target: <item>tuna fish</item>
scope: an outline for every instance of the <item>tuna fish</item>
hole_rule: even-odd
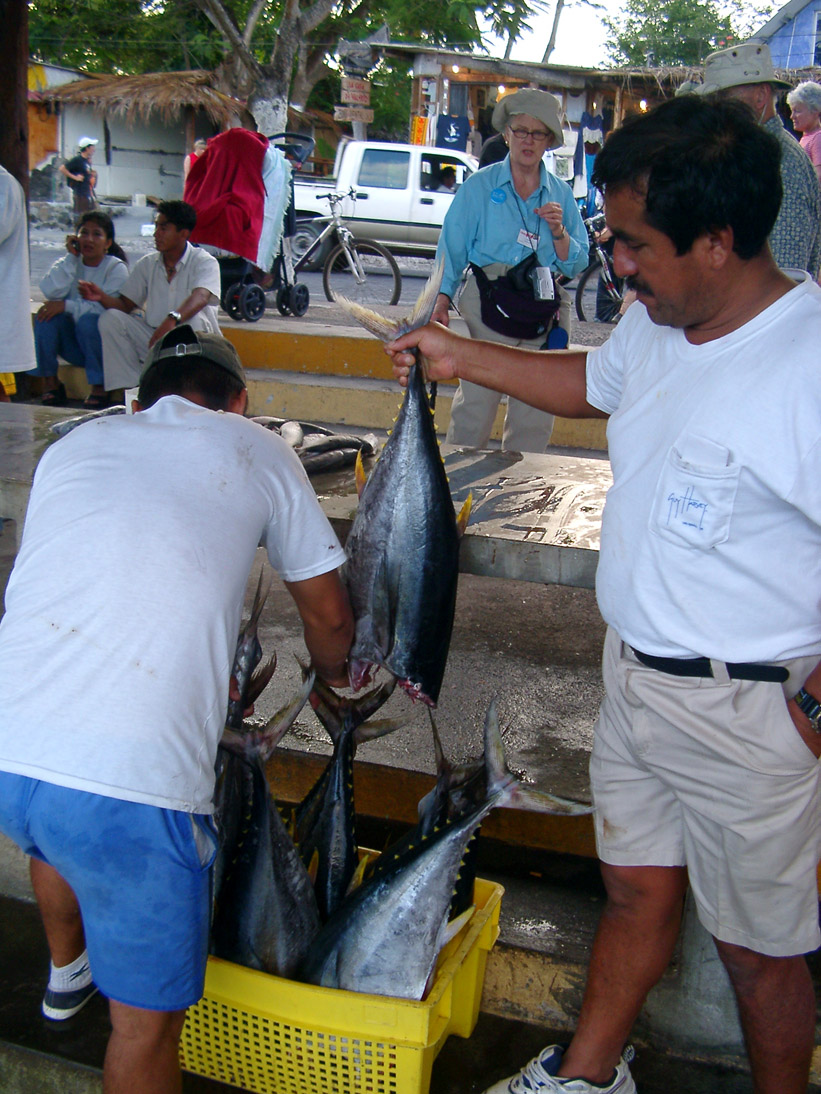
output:
[[[470,498],[456,519],[420,365],[411,368],[407,389],[394,428],[367,482],[360,461],[357,466],[359,484],[363,484],[357,513],[346,544],[348,560],[343,570],[357,624],[349,660],[352,687],[357,690],[370,679],[375,666],[384,666],[411,697],[436,706],[444,674],[455,612],[460,533],[469,518]],[[359,321],[379,337],[390,340],[429,321],[441,281],[441,268],[437,269],[420,296],[411,316],[396,323],[339,297],[339,301]]]
[[[300,696],[275,716],[261,731],[251,730],[242,723],[242,710],[260,694],[272,674],[275,658],[255,672],[263,654],[256,631],[269,586],[261,572],[250,619],[239,636],[233,670],[240,698],[230,701],[228,724],[218,753],[215,805],[220,842],[214,873],[214,904],[210,952],[227,960],[276,975],[289,976],[301,962],[320,924],[312,883],[271,796],[263,765],[306,701],[315,680],[310,674]]]
[[[507,805],[523,806],[551,813],[576,815],[591,812],[591,806],[527,788],[506,768],[495,702],[491,704],[485,723],[486,789],[478,801],[428,834],[406,844],[399,850],[388,849],[376,874],[353,893],[320,932],[298,974],[301,980],[321,986],[418,1000],[423,998],[433,973],[439,950],[448,936],[448,911],[465,850],[485,816],[494,808]]]
[[[334,742],[334,753],[325,771],[298,808],[295,817],[295,835],[304,863],[316,871],[314,884],[320,915],[324,922],[342,904],[355,871],[357,862],[353,797],[353,762],[357,744],[363,740],[374,739],[396,728],[396,724],[384,722],[365,724],[390,696],[396,684],[393,680],[356,699],[341,698],[318,680],[311,698],[314,710]]]

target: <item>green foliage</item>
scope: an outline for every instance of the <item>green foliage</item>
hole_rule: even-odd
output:
[[[218,64],[225,50],[221,38],[192,0],[171,0],[167,3],[142,2],[138,0],[76,0],[69,6],[62,0],[29,0],[29,45],[31,55],[44,62],[78,69],[91,73],[122,73],[135,74],[154,71],[173,71],[197,68],[212,69]]]
[[[721,14],[717,5],[710,0],[626,0],[622,13],[614,19],[604,18],[605,25],[613,38],[607,47],[611,58],[615,63],[642,67],[646,65],[677,65],[696,66],[702,63],[708,53],[734,40],[730,16]]]

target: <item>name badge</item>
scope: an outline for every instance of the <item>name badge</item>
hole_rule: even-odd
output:
[[[538,246],[539,240],[539,234],[529,232],[523,228],[518,232],[517,243],[534,249]]]

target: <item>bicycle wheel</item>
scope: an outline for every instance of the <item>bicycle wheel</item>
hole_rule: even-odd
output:
[[[604,322],[614,322],[619,313],[623,298],[623,282],[611,272],[616,292],[614,297],[600,282],[601,266],[598,260],[589,265],[579,277],[575,297],[575,306],[578,319],[583,322],[597,320]],[[593,279],[593,284],[588,283]]]
[[[323,285],[327,299],[332,301],[341,296],[365,306],[392,305],[398,301],[401,291],[401,275],[393,257],[385,247],[371,240],[353,239],[350,245],[351,259],[361,265],[363,278],[360,282],[353,273],[345,247],[339,243],[329,254],[323,270]]]

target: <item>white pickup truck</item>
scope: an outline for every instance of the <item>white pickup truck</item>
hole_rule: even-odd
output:
[[[355,235],[375,240],[397,253],[433,256],[444,219],[456,188],[478,167],[478,159],[466,153],[417,145],[349,140],[339,145],[333,177],[320,178],[299,174],[295,176],[295,210],[298,224],[292,247],[296,257],[302,255],[324,225],[312,226],[312,219],[329,214],[328,202],[321,197],[330,191],[347,192],[353,188],[356,196],[346,198],[341,211]],[[308,268],[319,268],[324,261],[325,253],[318,253]]]

